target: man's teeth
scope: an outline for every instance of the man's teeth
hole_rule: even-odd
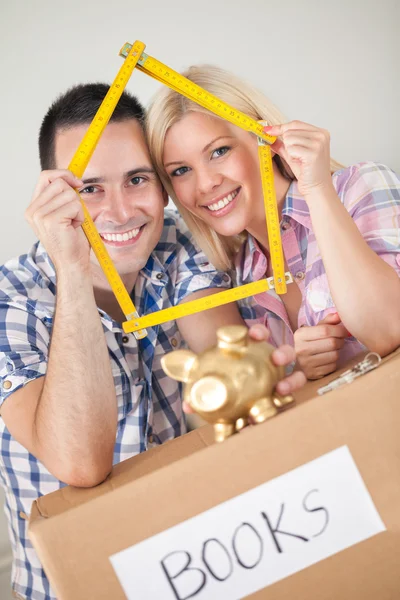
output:
[[[135,237],[139,234],[140,228],[137,228],[123,234],[109,234],[105,233],[101,234],[101,237],[107,241],[122,242],[127,241]]]
[[[207,208],[212,211],[216,211],[221,209],[231,202],[237,195],[238,194],[238,190],[237,190],[233,192],[227,195],[227,196],[216,203],[210,205],[209,204]]]

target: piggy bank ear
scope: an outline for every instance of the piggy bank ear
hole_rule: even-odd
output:
[[[188,350],[182,349],[184,350],[177,350],[164,355],[161,359],[161,365],[165,373],[170,377],[178,381],[184,382],[188,382],[190,372],[197,358],[196,354]]]

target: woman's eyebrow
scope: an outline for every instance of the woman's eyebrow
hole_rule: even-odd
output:
[[[216,142],[219,140],[224,139],[234,139],[234,136],[224,135],[220,136],[218,136],[212,140],[202,149],[202,153],[203,153],[207,152],[210,147]],[[166,168],[170,166],[175,165],[183,164],[184,162],[183,160],[179,160],[177,161],[172,161],[168,163],[164,164],[164,168]]]

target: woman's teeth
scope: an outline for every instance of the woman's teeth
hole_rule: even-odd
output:
[[[121,242],[127,241],[135,237],[139,234],[140,228],[137,228],[123,234],[109,234],[105,233],[101,234],[101,236],[104,240],[108,241]]]
[[[208,208],[208,209],[212,211],[216,211],[221,209],[231,202],[237,195],[238,194],[238,190],[235,191],[229,194],[224,198],[217,202],[206,207]]]

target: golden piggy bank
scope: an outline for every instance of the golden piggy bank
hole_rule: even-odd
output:
[[[293,402],[293,398],[289,396],[282,397],[274,391],[277,382],[285,376],[284,367],[276,367],[271,360],[271,354],[274,348],[266,342],[257,342],[249,339],[247,326],[227,326],[217,330],[217,345],[198,356],[189,350],[180,350],[169,353],[162,358],[162,366],[167,375],[176,380],[184,382],[184,400],[205,420],[214,424],[216,441],[222,441],[249,423],[260,423],[273,416],[284,406]]]

